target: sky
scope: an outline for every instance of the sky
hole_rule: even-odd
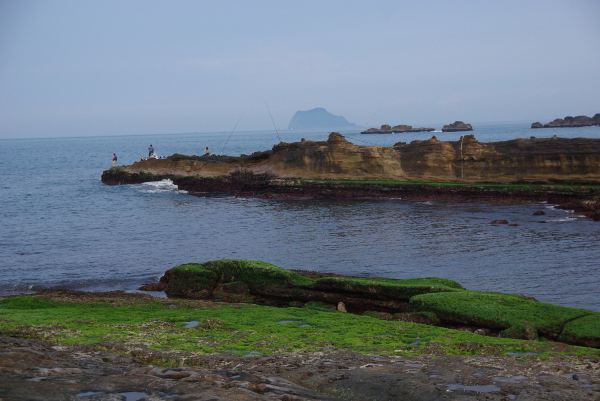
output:
[[[548,121],[558,116],[600,113],[600,0],[460,1],[312,0],[294,1],[268,0],[161,1],[153,0],[0,0],[0,138],[8,138],[230,131],[239,119],[238,130],[272,129],[269,109],[278,128],[285,128],[294,112],[320,106],[361,126],[408,123],[412,125],[453,122]]]

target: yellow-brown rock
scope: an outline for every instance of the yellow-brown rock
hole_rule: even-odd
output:
[[[468,135],[457,141],[441,141],[434,137],[428,140],[398,143],[392,147],[354,145],[338,133],[331,133],[327,141],[306,141],[276,144],[271,151],[259,152],[249,156],[232,157],[224,156],[190,156],[174,155],[166,159],[141,161],[120,169],[128,174],[145,173],[160,176],[223,177],[240,170],[283,178],[328,179],[423,179],[445,181],[490,181],[497,182],[532,181],[579,181],[600,182],[600,140],[579,138],[573,139],[550,138],[540,139],[535,138],[485,143],[478,142],[473,135]]]

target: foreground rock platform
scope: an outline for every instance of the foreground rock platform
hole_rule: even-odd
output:
[[[0,298],[0,399],[15,401],[56,401],[60,400],[111,401],[265,400],[296,401],[319,400],[427,401],[440,400],[596,400],[600,395],[600,360],[597,350],[536,341],[508,340],[483,341],[490,337],[437,328],[441,341],[422,347],[433,333],[426,325],[400,322],[387,322],[370,317],[300,308],[285,308],[184,299],[154,299],[146,295],[119,292],[96,293],[50,290],[35,295]],[[393,337],[394,346],[403,348],[401,355],[388,352],[356,352],[370,336],[376,347],[388,336]],[[303,317],[310,326],[291,326],[292,321],[280,320],[285,315]],[[409,330],[418,330],[421,336],[408,345],[401,338]],[[184,319],[192,316],[203,321],[199,327],[183,327]],[[297,341],[312,332],[316,337],[306,343],[308,348],[295,348]],[[220,332],[223,346],[201,347]],[[247,344],[242,354],[229,352],[235,346]],[[267,351],[280,335],[284,337],[282,345]],[[508,353],[507,341],[516,346]],[[329,335],[339,332],[336,340]],[[450,335],[455,342],[446,343]],[[295,339],[286,336],[296,332]],[[219,325],[214,317],[223,319]],[[330,329],[341,320],[338,328]]]
[[[546,400],[551,401],[597,399],[600,395],[600,364],[592,361],[576,361],[540,360],[524,357],[505,358],[478,356],[469,357],[405,358],[372,357],[348,353],[281,355],[277,357],[231,358],[215,356],[194,357],[184,353],[162,354],[156,351],[142,350],[127,354],[119,350],[102,350],[81,346],[58,346],[34,340],[0,337],[0,399],[14,401],[123,401],[132,399],[150,401],[209,401],[268,400],[291,401],[336,400],[413,401],[454,400]],[[174,363],[176,367],[158,366],[155,361],[161,357]]]
[[[103,350],[80,346],[58,346],[34,340],[0,337],[0,399],[14,401],[123,401],[132,399],[150,401],[201,401],[276,400],[283,401],[344,400],[403,401],[466,400],[545,400],[552,401],[597,399],[600,395],[600,364],[592,361],[539,360],[525,357],[436,357],[394,358],[358,355],[350,353],[283,355],[277,357],[233,358],[214,356],[194,357],[184,353],[162,354],[156,351],[142,350],[127,354],[119,350]],[[161,357],[174,363],[176,367],[158,366],[155,361]]]

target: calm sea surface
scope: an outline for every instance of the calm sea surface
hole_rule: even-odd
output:
[[[269,148],[278,141],[272,132],[235,133],[226,144],[228,133],[14,140],[0,140],[0,294],[25,292],[36,288],[58,286],[87,290],[134,289],[142,283],[156,279],[167,269],[179,263],[224,258],[248,258],[265,260],[284,267],[366,276],[403,277],[441,276],[457,280],[467,288],[527,294],[548,302],[600,310],[600,225],[547,204],[495,205],[480,203],[415,203],[398,200],[372,201],[279,201],[226,197],[198,197],[185,194],[168,182],[110,187],[100,183],[101,171],[110,166],[111,152],[117,152],[123,164],[139,159],[151,142],[159,155],[200,153],[206,145],[215,153],[240,154]],[[530,136],[600,137],[600,128],[529,130],[526,124],[481,126],[473,133],[483,142]],[[364,135],[345,133],[354,143],[388,145],[417,138],[429,138],[431,134]],[[304,138],[326,139],[326,133],[281,133],[282,139],[289,142]],[[491,226],[488,221],[499,218],[518,223],[519,227]],[[460,134],[433,133],[441,138],[456,139]],[[546,210],[546,216],[532,217],[534,210]]]

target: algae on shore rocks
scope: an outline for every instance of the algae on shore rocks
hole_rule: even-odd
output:
[[[441,278],[400,279],[353,277],[287,270],[265,262],[249,260],[230,260],[226,259],[202,263],[184,264],[168,270],[161,279],[161,286],[170,296],[263,304],[279,306],[300,306],[316,301],[334,306],[341,302],[348,312],[369,314],[387,319],[399,319],[433,323],[454,327],[463,326],[482,329],[490,334],[513,338],[535,339],[539,337],[584,346],[600,347],[600,314],[586,310],[542,303],[524,296],[467,290],[454,281]]]
[[[139,294],[111,293],[79,293],[55,291],[36,295],[9,297],[0,300],[0,335],[14,337],[40,339],[52,344],[97,346],[129,351],[143,349],[176,352],[190,352],[194,355],[225,354],[238,356],[267,355],[278,355],[282,353],[347,351],[370,355],[505,355],[534,353],[541,356],[568,355],[600,358],[600,350],[543,341],[534,341],[479,335],[472,332],[404,321],[384,320],[370,316],[317,309],[310,305],[303,307],[278,307],[249,304],[233,304],[182,299],[155,299]],[[196,327],[187,328],[189,321],[199,321]]]
[[[186,264],[178,266],[166,272],[161,281],[168,295],[194,298],[209,298],[227,301],[263,303],[273,305],[288,305],[299,302],[304,303],[314,301],[336,304],[342,301],[350,311],[359,312],[374,310],[393,312],[405,311],[411,296],[419,294],[444,291],[455,291],[463,288],[452,280],[436,278],[405,279],[401,280],[381,278],[363,278],[321,274],[313,272],[290,271],[265,262],[250,260],[217,260],[198,264]]]

